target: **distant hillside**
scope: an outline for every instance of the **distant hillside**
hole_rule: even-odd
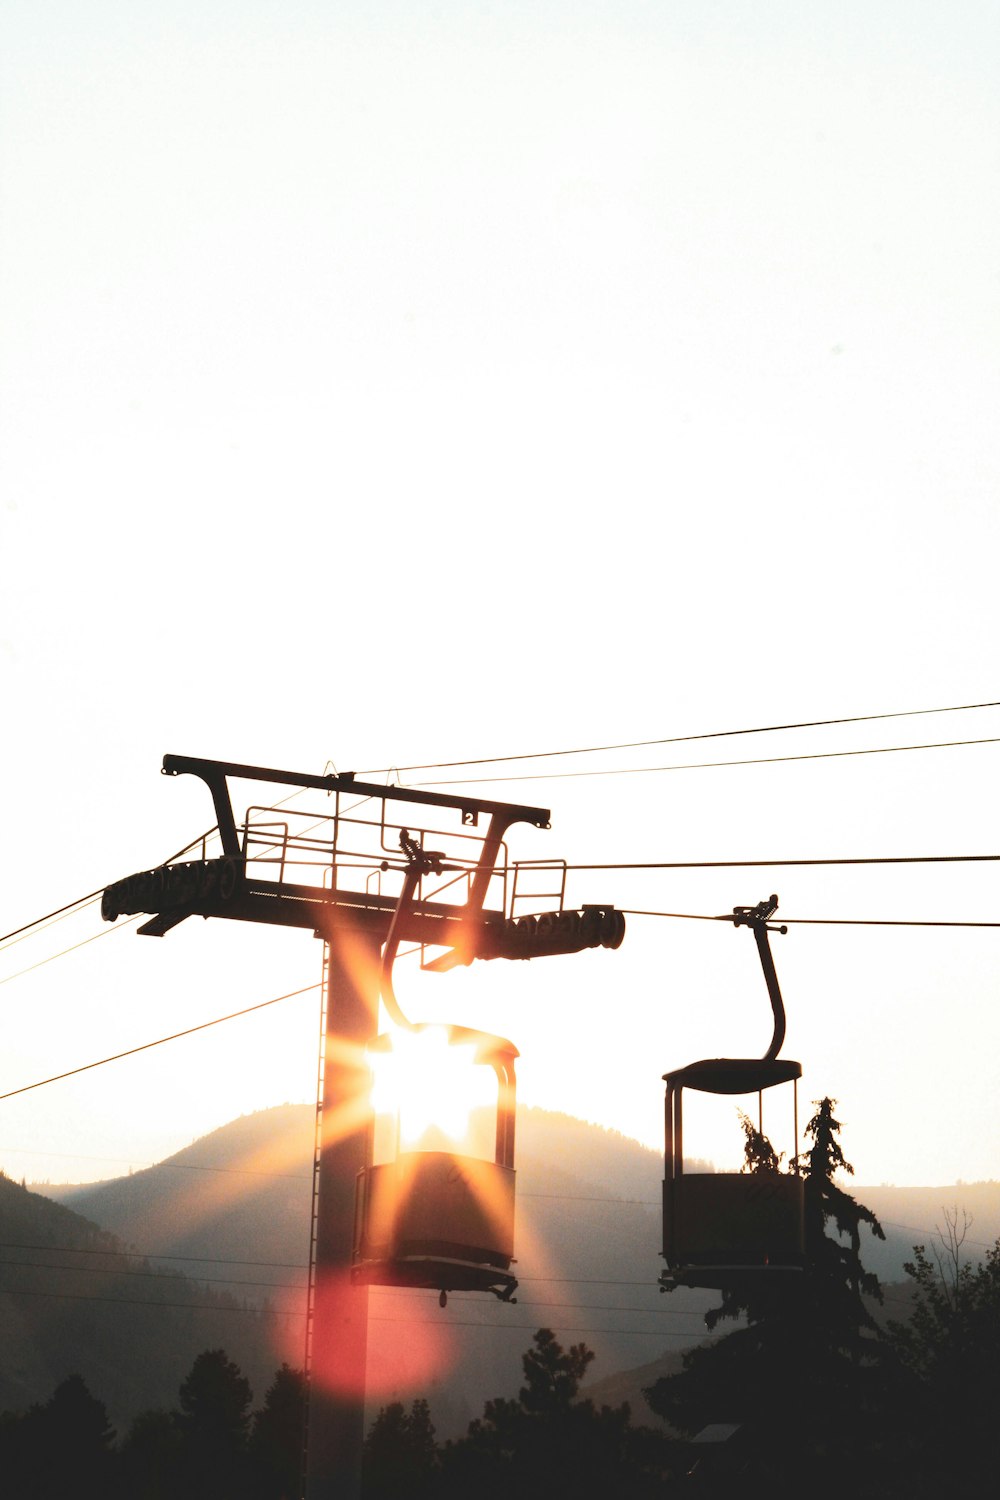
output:
[[[961,1228],[963,1211],[970,1220],[963,1255],[972,1260],[981,1260],[1000,1235],[1000,1182],[959,1183],[943,1187],[856,1186],[849,1180],[845,1185],[852,1195],[875,1212],[886,1234],[884,1245],[864,1235],[863,1255],[864,1263],[884,1281],[903,1280],[903,1262],[912,1259],[914,1244],[925,1244],[930,1254],[937,1230],[945,1228],[945,1213],[957,1210]]]
[[[202,1137],[158,1165],[103,1182],[67,1187],[45,1185],[40,1191],[86,1215],[131,1244],[154,1256],[248,1257],[256,1261],[308,1263],[314,1110],[306,1105],[284,1105],[239,1118]],[[246,1270],[230,1273],[245,1278]]]
[[[453,1296],[442,1311],[434,1294],[373,1291],[369,1343],[369,1387],[372,1405],[426,1394],[441,1433],[459,1432],[490,1396],[515,1393],[521,1381],[520,1357],[538,1326],[549,1325],[566,1343],[584,1341],[598,1354],[590,1373],[595,1383],[669,1357],[705,1338],[704,1311],[717,1300],[708,1292],[659,1293],[661,1155],[615,1132],[552,1112],[527,1107],[518,1113],[518,1303],[508,1307],[481,1296]],[[253,1281],[302,1287],[308,1252],[313,1108],[287,1105],[241,1118],[204,1137],[158,1166],[110,1182],[44,1190],[154,1259],[178,1255],[216,1259],[174,1263],[194,1276],[233,1277],[229,1290],[254,1302],[268,1294]],[[900,1282],[914,1243],[926,1241],[952,1203],[974,1215],[970,1241],[990,1243],[1000,1231],[1000,1183],[945,1189],[870,1188],[846,1186],[883,1219],[888,1239],[885,1246],[864,1235],[862,1257],[884,1280]],[[301,1362],[300,1322],[288,1317],[285,1344],[275,1346],[274,1355]],[[408,1368],[399,1351],[435,1349],[428,1368]],[[269,1294],[290,1308],[301,1308],[301,1293],[277,1289]],[[235,1357],[233,1339],[222,1341]]]
[[[225,1346],[249,1374],[257,1399],[262,1399],[275,1369],[269,1346],[271,1317],[243,1310],[243,1304],[228,1291],[200,1285],[183,1275],[129,1255],[119,1239],[68,1208],[24,1188],[0,1173],[0,1410],[22,1410],[34,1402],[46,1401],[59,1381],[78,1372],[105,1403],[118,1425],[142,1408],[175,1405],[178,1387],[198,1353],[208,1347]]]
[[[702,1339],[710,1293],[683,1292],[666,1299],[655,1285],[660,1268],[660,1156],[619,1134],[558,1114],[527,1107],[518,1114],[518,1303],[504,1307],[491,1298],[453,1296],[441,1311],[434,1293],[373,1292],[369,1341],[369,1384],[374,1405],[427,1393],[439,1431],[458,1432],[494,1394],[515,1393],[522,1379],[520,1358],[537,1326],[552,1325],[568,1343],[585,1340],[597,1353],[596,1372],[605,1373],[642,1363],[662,1348],[683,1348]],[[152,1257],[182,1255],[278,1262],[286,1269],[185,1263],[192,1274],[301,1280],[289,1266],[306,1267],[308,1251],[313,1110],[308,1106],[282,1106],[233,1121],[153,1168],[112,1181],[77,1187],[46,1187],[46,1193],[97,1221]],[[439,1375],[413,1378],[399,1363],[400,1344],[421,1339],[450,1344]],[[399,1318],[416,1320],[402,1342]]]
[[[617,1407],[624,1403],[629,1404],[632,1422],[636,1425],[653,1427],[676,1435],[667,1423],[651,1411],[644,1396],[644,1390],[652,1386],[658,1379],[678,1374],[683,1367],[684,1350],[667,1351],[655,1359],[630,1370],[617,1371],[613,1374],[589,1379],[580,1393],[591,1400],[599,1407],[603,1405]],[[720,1334],[705,1342],[712,1342],[725,1334]]]

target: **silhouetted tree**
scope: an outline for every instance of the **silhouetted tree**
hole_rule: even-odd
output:
[[[103,1403],[91,1395],[82,1377],[75,1373],[60,1383],[45,1406],[34,1405],[22,1416],[5,1415],[0,1425],[0,1492],[17,1500],[106,1500],[113,1480],[114,1434]]]
[[[181,1439],[175,1415],[165,1411],[151,1410],[137,1414],[131,1423],[121,1444],[118,1463],[119,1475],[118,1490],[123,1500],[175,1500],[181,1489],[180,1463]]]
[[[415,1400],[408,1413],[401,1402],[394,1402],[380,1410],[365,1440],[362,1493],[366,1500],[426,1500],[436,1492],[439,1464],[435,1433],[426,1400]]]
[[[259,1500],[297,1500],[301,1483],[306,1406],[306,1386],[303,1372],[283,1362],[266,1394],[263,1407],[253,1415],[249,1447],[252,1494]]]
[[[791,1167],[803,1176],[806,1266],[801,1274],[763,1272],[735,1280],[722,1292],[721,1305],[705,1316],[709,1329],[728,1319],[742,1319],[746,1325],[716,1342],[688,1352],[680,1375],[662,1378],[645,1392],[651,1407],[681,1431],[693,1434],[713,1422],[745,1424],[748,1432],[745,1463],[758,1484],[767,1484],[779,1494],[792,1477],[818,1494],[834,1493],[862,1460],[873,1474],[880,1463],[877,1431],[885,1380],[875,1325],[863,1298],[881,1298],[877,1279],[864,1270],[860,1257],[860,1230],[865,1225],[877,1238],[885,1238],[875,1216],[834,1181],[835,1172],[852,1173],[837,1139],[842,1126],[833,1114],[835,1100],[819,1100],[805,1131],[811,1145]],[[779,1160],[768,1142],[748,1121],[744,1124],[747,1171],[775,1171]]]
[[[516,1401],[500,1398],[486,1402],[482,1418],[471,1422],[466,1438],[446,1446],[443,1453],[443,1494],[456,1500],[475,1494],[478,1500],[499,1500],[512,1494],[523,1500],[569,1494],[576,1500],[613,1496],[623,1500],[663,1493],[663,1448],[654,1434],[631,1429],[629,1405],[596,1408],[592,1401],[578,1398],[579,1384],[595,1355],[582,1343],[564,1350],[550,1329],[538,1330],[522,1361],[526,1381]]]
[[[768,1172],[779,1172],[785,1153],[777,1153],[769,1140],[753,1123],[750,1117],[744,1111],[739,1111],[739,1119],[744,1135],[744,1163],[740,1171],[756,1175]]]
[[[247,1432],[252,1394],[249,1382],[221,1348],[200,1353],[179,1390],[180,1411],[176,1418],[180,1441],[180,1466],[186,1493],[193,1500],[243,1500],[247,1492]]]
[[[905,1456],[913,1494],[974,1493],[981,1487],[995,1486],[1000,1469],[1000,1430],[996,1418],[996,1396],[1000,1374],[1000,1239],[988,1252],[984,1263],[963,1259],[962,1252],[970,1221],[959,1224],[957,1211],[947,1214],[939,1245],[929,1257],[924,1246],[915,1246],[914,1259],[904,1267],[914,1283],[914,1299],[909,1321],[889,1323],[889,1339],[901,1367],[896,1409],[898,1428],[905,1438]]]
[[[34,1405],[27,1413],[4,1412],[0,1416],[0,1490],[5,1496],[30,1497],[39,1494],[37,1454],[42,1445],[41,1432],[42,1407]]]

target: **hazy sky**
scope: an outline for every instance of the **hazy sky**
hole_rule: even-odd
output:
[[[157,775],[165,750],[321,772],[499,755],[1000,699],[995,665],[1000,296],[1000,12],[991,2],[491,3],[6,3],[0,14],[0,377],[2,457],[0,634],[5,728],[3,932],[167,855],[212,822],[204,788]],[[774,942],[790,1017],[786,1053],[804,1062],[804,1099],[835,1094],[859,1181],[934,1182],[999,1176],[1000,930],[801,926]],[[479,794],[551,805],[553,832],[519,834],[511,853],[591,862],[994,853],[998,744],[746,767],[481,785]],[[523,1097],[658,1142],[664,1070],[706,1055],[762,1052],[771,1026],[752,938],[720,925],[635,917],[620,951],[405,979],[413,1010],[507,1033],[522,1050]],[[0,1104],[0,1164],[16,1176],[91,1179],[156,1159],[238,1113],[314,1092],[316,1008],[313,996]],[[189,921],[158,944],[121,929],[2,986],[1,1092],[314,981],[320,952],[308,935]],[[996,865],[575,875],[569,899],[705,915],[779,892],[787,917],[1000,921]],[[640,767],[1000,736],[1000,709],[518,765],[519,773]],[[3,977],[103,930],[93,910],[0,953]]]

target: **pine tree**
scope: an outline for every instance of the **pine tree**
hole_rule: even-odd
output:
[[[179,1474],[180,1438],[176,1421],[168,1411],[148,1410],[139,1414],[132,1420],[121,1446],[119,1462],[119,1492],[125,1500],[174,1500],[181,1490]]]
[[[221,1348],[199,1354],[179,1390],[180,1411],[176,1419],[181,1439],[181,1464],[189,1497],[199,1500],[243,1500],[247,1490],[246,1442],[252,1392],[248,1381]]]
[[[302,1475],[306,1406],[306,1386],[303,1372],[283,1363],[266,1393],[263,1408],[254,1414],[249,1444],[249,1454],[254,1496],[261,1500],[291,1500],[298,1492]]]
[[[650,1406],[682,1432],[695,1433],[714,1421],[747,1425],[758,1481],[781,1487],[783,1475],[797,1472],[801,1482],[810,1472],[821,1493],[859,1443],[870,1448],[876,1411],[879,1368],[876,1328],[863,1298],[880,1296],[877,1279],[865,1271],[860,1258],[861,1226],[879,1238],[885,1238],[876,1217],[834,1181],[835,1172],[853,1174],[837,1139],[842,1126],[834,1115],[835,1100],[824,1098],[805,1129],[811,1146],[791,1165],[804,1184],[806,1265],[802,1273],[763,1274],[734,1282],[723,1291],[721,1305],[705,1317],[710,1330],[727,1320],[739,1319],[745,1325],[714,1343],[689,1351],[681,1374],[659,1380],[645,1392]],[[781,1165],[769,1142],[746,1120],[745,1170],[774,1172]]]
[[[45,1405],[34,1405],[20,1417],[7,1414],[0,1424],[0,1461],[3,1465],[0,1491],[20,1500],[62,1500],[69,1495],[78,1500],[106,1500],[114,1476],[114,1435],[104,1403],[92,1395],[79,1373],[63,1379]]]
[[[438,1455],[434,1429],[426,1400],[414,1400],[408,1413],[401,1402],[393,1402],[380,1410],[365,1440],[363,1487],[364,1500],[423,1500],[434,1493],[438,1469]]]
[[[914,1284],[914,1301],[908,1322],[890,1322],[889,1339],[900,1364],[895,1423],[905,1451],[901,1457],[912,1476],[911,1493],[987,1493],[1000,1471],[1000,1434],[995,1417],[997,1381],[1000,1364],[1000,1240],[988,1251],[985,1262],[974,1263],[961,1255],[970,1220],[959,1227],[957,1211],[945,1213],[945,1226],[931,1258],[923,1245],[914,1247],[914,1259],[904,1267]]]
[[[550,1329],[538,1329],[531,1347],[522,1358],[525,1382],[516,1401],[501,1397],[486,1403],[482,1418],[471,1422],[466,1439],[446,1446],[443,1455],[443,1493],[450,1500],[465,1500],[473,1494],[480,1500],[551,1500],[552,1495],[569,1495],[575,1500],[635,1500],[663,1493],[663,1450],[657,1434],[631,1428],[629,1405],[596,1407],[592,1401],[579,1398],[579,1385],[595,1354],[583,1343],[564,1349]]]

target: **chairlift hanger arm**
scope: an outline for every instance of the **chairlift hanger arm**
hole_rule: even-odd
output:
[[[393,968],[400,940],[402,921],[410,915],[417,886],[425,873],[440,874],[455,867],[444,864],[442,852],[423,850],[418,841],[411,838],[407,829],[401,829],[399,838],[400,846],[407,861],[401,892],[392,917],[383,952],[380,974],[380,994],[394,1023],[411,1030],[414,1026],[403,1013],[396,997],[392,979]],[[383,861],[382,869],[389,869],[388,861]]]
[[[786,1025],[784,1006],[768,937],[770,930],[786,935],[788,927],[768,922],[778,908],[778,895],[772,895],[769,900],[760,902],[756,907],[734,907],[732,919],[735,926],[747,925],[753,928],[774,1018],[774,1028],[771,1042],[762,1060],[770,1061],[776,1058],[784,1041]]]

